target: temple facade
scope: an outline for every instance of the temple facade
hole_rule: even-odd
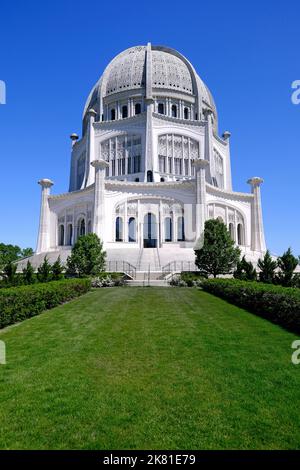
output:
[[[82,136],[71,134],[72,149],[70,171],[69,191],[63,194],[51,194],[52,180],[40,179],[42,193],[39,231],[35,259],[39,259],[47,253],[53,256],[60,254],[64,260],[79,236],[94,231],[103,242],[108,262],[125,261],[142,270],[148,265],[152,270],[158,270],[175,261],[193,263],[195,244],[201,244],[205,220],[217,217],[225,223],[233,239],[247,258],[255,262],[266,251],[262,216],[260,187],[263,180],[257,176],[249,179],[250,193],[233,192],[230,159],[230,132],[218,133],[218,114],[212,95],[189,61],[177,51],[166,47],[149,45],[129,48],[116,56],[108,65],[90,93],[82,117]]]

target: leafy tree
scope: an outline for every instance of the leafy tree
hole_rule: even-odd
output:
[[[234,277],[241,280],[254,281],[256,280],[257,276],[256,270],[255,269],[252,263],[247,261],[244,255],[242,259],[242,260],[237,263],[237,267],[234,273]]]
[[[8,262],[3,269],[3,276],[6,283],[10,285],[16,285],[18,280],[17,278],[16,269],[17,271],[17,266],[15,263],[11,262]]]
[[[298,260],[293,254],[290,247],[280,258],[279,256],[277,263],[280,271],[279,272],[277,278],[278,283],[286,287],[290,287],[294,285],[294,272],[298,264]]]
[[[32,248],[29,247],[24,249],[21,252],[21,257],[24,258],[28,257],[33,256],[34,252]]]
[[[275,272],[277,267],[277,261],[273,260],[270,254],[269,250],[267,250],[264,256],[264,258],[258,260],[258,265],[257,265],[260,271],[259,274],[259,280],[262,282],[270,284],[274,283],[275,276]]]
[[[1,270],[7,265],[12,262],[16,260],[20,257],[21,249],[19,246],[15,245],[0,243],[0,268]]]
[[[0,270],[1,270],[7,265],[11,262],[15,261],[21,258],[28,257],[34,254],[32,248],[26,248],[22,250],[18,245],[16,245],[0,243]]]
[[[205,226],[203,242],[203,246],[195,250],[196,256],[195,262],[199,269],[201,275],[208,277],[210,274],[217,278],[217,275],[231,273],[238,263],[240,256],[240,249],[236,247],[224,223],[217,219],[212,219],[205,222]]]
[[[26,266],[27,267],[23,269],[23,277],[25,284],[32,284],[35,282],[36,278],[35,279],[34,269],[31,264],[30,261],[28,261]]]
[[[48,282],[52,280],[52,268],[48,260],[46,255],[43,262],[38,268],[37,277],[39,282]]]
[[[103,271],[105,267],[105,261],[106,253],[103,249],[103,245],[97,234],[91,233],[86,235],[79,237],[74,246],[70,255],[67,260],[67,273],[71,275],[76,275],[80,277],[91,275],[96,275]]]
[[[63,273],[64,269],[61,263],[61,262],[60,255],[51,267],[52,276],[52,280],[60,280],[64,278],[64,274]]]

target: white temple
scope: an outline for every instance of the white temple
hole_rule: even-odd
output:
[[[233,192],[232,185],[230,155],[230,132],[225,132],[219,137],[217,110],[211,94],[189,61],[177,51],[166,47],[149,45],[132,47],[117,55],[109,64],[89,95],[83,113],[82,137],[71,134],[72,146],[69,192],[57,195],[49,194],[53,183],[48,179],[39,180],[42,191],[40,222],[36,253],[31,261],[37,265],[47,253],[50,258],[56,259],[59,253],[64,262],[78,236],[91,232],[96,233],[103,242],[111,270],[120,270],[116,262],[129,264],[138,270],[164,271],[168,265],[169,271],[179,269],[178,262],[183,269],[192,269],[195,257],[193,249],[196,243],[201,243],[205,220],[209,218],[221,218],[227,226],[233,238],[247,258],[256,261],[266,250],[262,217],[260,187],[263,179],[256,177],[249,179],[251,193]]]

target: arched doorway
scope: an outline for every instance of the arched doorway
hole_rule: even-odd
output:
[[[144,217],[144,228],[143,232],[144,242],[144,248],[156,248],[157,246],[157,226],[156,219],[155,215],[149,212]]]
[[[153,172],[150,170],[148,170],[147,173],[147,182],[153,182]]]

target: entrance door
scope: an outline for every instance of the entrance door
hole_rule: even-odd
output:
[[[156,219],[155,215],[151,213],[147,213],[144,218],[144,228],[143,232],[144,240],[144,248],[156,248],[157,246],[157,228]]]

